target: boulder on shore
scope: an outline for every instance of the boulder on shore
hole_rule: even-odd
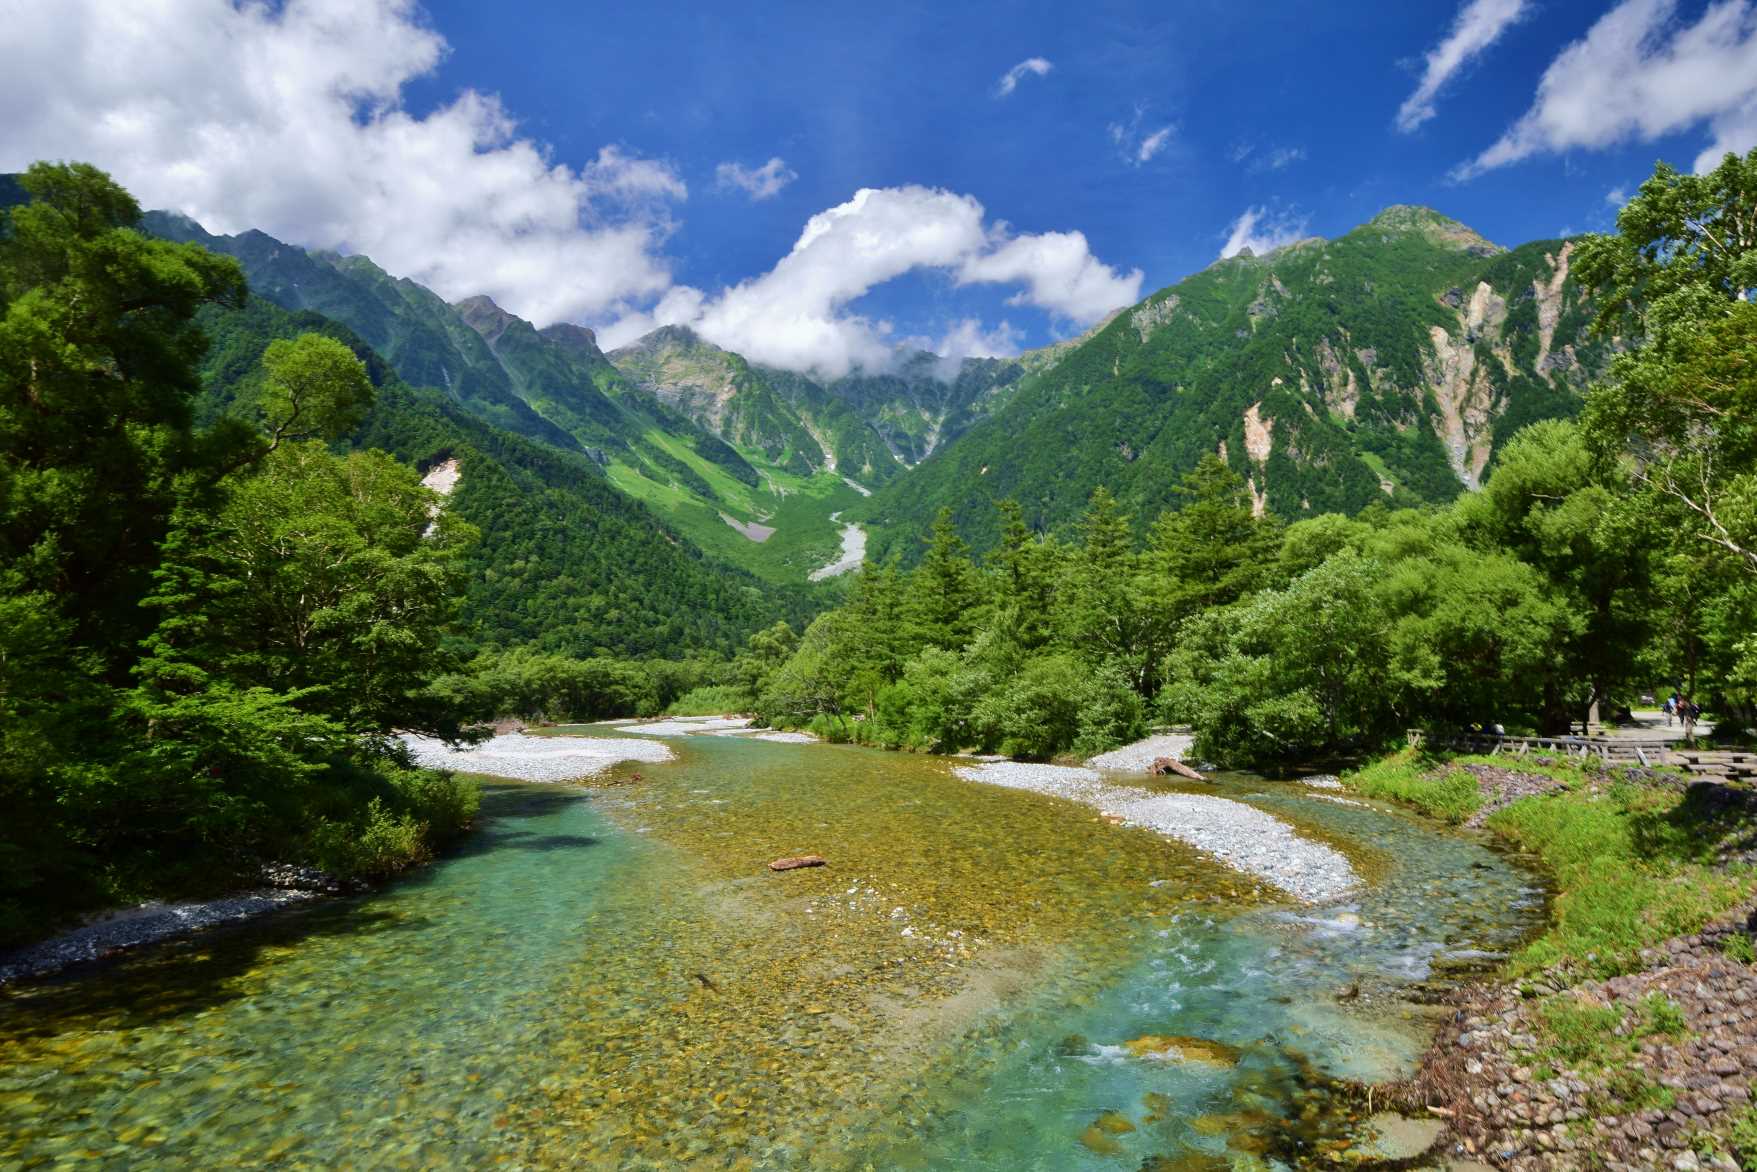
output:
[[[1202,774],[1173,757],[1166,756],[1156,758],[1147,769],[1148,774],[1154,776],[1179,775],[1195,781],[1206,781]]]
[[[827,862],[823,857],[816,855],[805,855],[778,859],[767,864],[769,870],[779,872],[803,868],[827,866]]]

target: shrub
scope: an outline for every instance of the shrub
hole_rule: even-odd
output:
[[[706,716],[741,712],[746,707],[747,695],[738,685],[720,684],[698,686],[685,693],[672,702],[665,710],[667,716]]]

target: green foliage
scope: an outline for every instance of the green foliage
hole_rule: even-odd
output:
[[[441,513],[412,470],[377,452],[338,456],[299,435],[333,436],[352,426],[373,399],[367,370],[343,344],[311,333],[259,348],[248,378],[254,421],[214,416],[196,426],[204,314],[237,312],[244,293],[238,265],[196,246],[143,236],[135,202],[101,173],[84,165],[34,166],[22,183],[31,199],[0,217],[0,734],[6,751],[0,766],[0,939],[19,940],[51,930],[58,916],[111,901],[237,884],[264,858],[314,858],[322,826],[365,843],[361,872],[378,874],[422,856],[474,816],[473,797],[449,780],[408,768],[385,735],[398,727],[456,734],[456,715],[427,703],[424,686],[454,635],[455,564],[471,533]]]
[[[578,659],[522,648],[510,652],[485,652],[463,669],[432,681],[431,696],[443,708],[483,722],[504,716],[563,722],[595,720],[657,713],[662,705],[658,679],[646,663],[606,657]]]
[[[1368,797],[1398,801],[1414,807],[1431,816],[1453,824],[1461,823],[1481,807],[1481,797],[1475,778],[1463,769],[1450,768],[1420,756],[1411,749],[1378,760],[1344,777],[1349,788]]]
[[[1742,933],[1735,933],[1724,938],[1722,950],[1729,958],[1744,964],[1757,964],[1757,947],[1753,943],[1752,936]]]
[[[364,364],[341,341],[318,334],[303,334],[294,340],[276,339],[267,346],[261,359],[264,373],[260,406],[272,444],[287,439],[339,439],[359,426],[372,402],[374,392]]]
[[[1494,814],[1488,824],[1538,856],[1555,873],[1559,887],[1553,927],[1515,958],[1520,969],[1537,969],[1559,963],[1598,977],[1617,975],[1637,964],[1640,950],[1671,937],[1697,930],[1712,917],[1746,899],[1757,884],[1748,872],[1718,868],[1717,844],[1728,834],[1749,832],[1750,826],[1699,799],[1687,800],[1675,791],[1623,785],[1606,787],[1581,784],[1566,793],[1525,799]]]
[[[664,709],[664,714],[670,716],[701,716],[718,715],[741,712],[749,700],[743,688],[730,684],[701,685],[681,695]]]
[[[1582,289],[1565,280],[1555,307],[1561,318],[1547,335],[1540,326],[1533,283],[1549,286],[1562,242],[1538,242],[1507,254],[1460,225],[1426,209],[1394,208],[1337,240],[1301,242],[1264,257],[1240,256],[1221,261],[1119,315],[1092,335],[1031,364],[1007,399],[907,476],[897,478],[849,515],[886,525],[872,552],[916,557],[911,541],[946,506],[962,535],[982,552],[1000,539],[994,504],[1015,498],[1032,528],[1067,534],[1096,489],[1104,486],[1143,527],[1175,502],[1180,477],[1217,452],[1286,519],[1359,511],[1377,501],[1406,506],[1449,503],[1462,490],[1444,439],[1450,425],[1434,391],[1440,374],[1429,331],[1442,328],[1459,349],[1477,351],[1475,370],[1496,415],[1524,423],[1576,413],[1587,378],[1604,362],[1603,347],[1588,343]],[[1489,309],[1474,316],[1470,304],[1480,282],[1490,286]],[[1257,445],[1261,423],[1271,441],[1265,458]],[[1512,432],[1496,428],[1495,446]]]
[[[1744,1172],[1757,1172],[1757,1105],[1746,1109],[1735,1121],[1729,1136],[1729,1140]]]

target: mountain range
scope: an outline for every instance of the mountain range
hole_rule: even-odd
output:
[[[1589,308],[1569,269],[1571,242],[1551,239],[1506,250],[1429,208],[1397,206],[1334,241],[1311,237],[1259,257],[1243,251],[1114,314],[1085,335],[1012,358],[963,358],[899,351],[889,369],[831,379],[755,364],[681,326],[667,326],[606,354],[589,328],[561,323],[538,329],[482,295],[451,303],[414,281],[392,277],[366,258],[305,250],[255,231],[219,236],[176,214],[150,213],[148,230],[236,256],[250,281],[257,334],[322,321],[373,356],[403,415],[379,420],[373,442],[423,462],[467,442],[478,457],[462,466],[462,494],[517,465],[533,493],[572,493],[565,515],[600,515],[654,528],[688,563],[649,572],[714,577],[734,585],[694,644],[717,645],[773,614],[809,612],[807,575],[834,560],[850,519],[870,532],[869,554],[912,561],[935,514],[944,507],[978,550],[996,539],[994,503],[1012,497],[1041,531],[1068,526],[1100,483],[1109,487],[1142,525],[1177,502],[1176,483],[1205,453],[1216,453],[1246,478],[1258,507],[1284,517],[1446,501],[1481,482],[1506,438],[1532,420],[1574,414],[1586,384],[1608,359],[1609,343],[1588,334]],[[628,632],[595,641],[585,618],[565,646],[626,648]],[[551,555],[543,571],[589,595],[597,586]],[[411,443],[397,428],[429,433],[442,418],[447,442]],[[532,579],[525,592],[555,593]],[[511,592],[493,605],[517,609]]]

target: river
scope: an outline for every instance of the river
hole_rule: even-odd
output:
[[[1196,852],[1144,830],[1113,826],[1082,805],[957,779],[946,759],[715,737],[684,737],[674,763],[629,765],[595,788],[501,784],[488,788],[482,827],[461,852],[384,891],[165,947],[81,978],[12,989],[0,1001],[0,1166],[223,1166],[1015,1169],[1266,1166],[1318,1157],[1338,1140],[1320,1109],[1326,1077],[1383,1078],[1407,1069],[1426,1039],[1426,1012],[1406,996],[1438,966],[1507,951],[1540,922],[1543,895],[1529,874],[1479,840],[1440,831],[1403,815],[1244,775],[1222,775],[1196,791],[1242,798],[1343,850],[1369,882],[1353,902],[1311,910],[1285,904]],[[801,852],[825,855],[830,866],[775,875],[764,863]]]

